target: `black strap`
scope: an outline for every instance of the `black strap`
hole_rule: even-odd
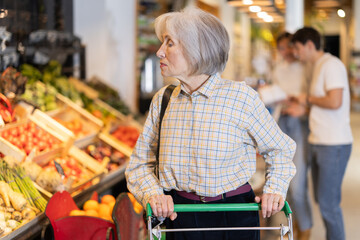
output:
[[[169,85],[164,92],[161,105],[161,110],[159,119],[159,121],[158,142],[156,156],[155,174],[159,179],[159,159],[160,143],[161,127],[163,118],[167,107],[172,93],[176,86],[174,85]]]

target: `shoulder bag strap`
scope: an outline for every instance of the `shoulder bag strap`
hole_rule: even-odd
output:
[[[162,121],[172,93],[176,86],[174,85],[169,85],[166,89],[163,96],[161,106],[161,110],[160,115],[158,137],[158,142],[156,156],[155,174],[159,179],[159,160],[160,142],[160,137]]]

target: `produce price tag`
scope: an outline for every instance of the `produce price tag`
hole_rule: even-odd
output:
[[[64,171],[62,167],[58,162],[54,160],[55,167],[57,171],[62,177],[63,179],[65,176],[65,175]]]

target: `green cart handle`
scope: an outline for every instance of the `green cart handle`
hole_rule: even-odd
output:
[[[230,203],[226,204],[174,204],[174,211],[177,212],[206,212],[227,211],[257,211],[261,210],[261,204],[259,203]],[[291,213],[292,215],[292,211],[287,201],[285,201],[285,205],[282,209],[287,218]],[[148,202],[146,209],[146,213],[147,217],[152,216],[152,210],[150,205]]]

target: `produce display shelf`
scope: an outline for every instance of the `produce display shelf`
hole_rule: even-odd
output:
[[[74,146],[71,146],[69,150],[65,156],[68,156],[73,158],[76,162],[80,163],[82,167],[86,168],[86,169],[93,174],[89,178],[83,179],[76,183],[72,184],[70,189],[68,191],[71,193],[78,191],[82,191],[81,188],[90,182],[96,181],[100,181],[103,176],[104,176],[105,172],[104,166],[103,166],[94,159],[81,150]],[[65,152],[60,149],[60,151],[51,151],[47,154],[41,155],[33,158],[33,162],[34,162],[42,166],[46,165],[50,160],[55,158],[64,156],[62,153]],[[45,191],[41,187],[37,186],[39,191],[43,193],[48,197],[50,196],[47,191]]]
[[[68,121],[76,119],[81,123],[83,131],[84,130],[88,132],[83,136],[77,137],[75,134],[75,143],[78,143],[84,141],[88,138],[92,138],[94,136],[100,131],[103,126],[103,122],[99,119],[94,116],[86,110],[73,102],[68,98],[60,94],[57,94],[57,99],[61,107],[55,111],[48,112],[47,114],[52,117],[55,117],[59,119],[64,121]]]
[[[27,240],[31,239],[42,231],[43,226],[45,225],[48,220],[45,214],[46,213],[41,213],[30,221],[21,227],[12,232],[5,236],[0,238],[2,240],[15,240],[13,239],[22,240]]]
[[[90,198],[94,191],[101,193],[111,188],[116,184],[124,180],[125,178],[125,170],[127,163],[120,167],[116,170],[109,173],[102,178],[100,182],[80,192],[76,195],[73,198],[76,204],[79,206],[83,205],[84,202]],[[11,240],[15,239],[20,240],[38,239],[44,227],[49,224],[49,220],[43,212],[29,222],[28,223],[0,239],[3,240]]]
[[[113,186],[122,181],[125,180],[125,171],[127,164],[128,163],[125,163],[116,170],[110,172],[103,177],[100,182],[87,188],[86,190],[80,192],[74,196],[73,197],[74,200],[78,206],[83,204],[85,201],[89,199],[94,191],[101,193],[107,190],[112,188]]]
[[[74,141],[74,137],[73,133],[51,118],[44,113],[39,110],[35,110],[28,118],[14,123],[8,124],[4,127],[0,129],[0,133],[3,133],[5,131],[14,129],[17,127],[24,126],[24,124],[33,123],[35,124],[37,128],[44,130],[44,131],[57,139],[61,142],[59,146],[63,148],[65,152],[72,146]],[[18,162],[22,162],[27,156],[25,153],[12,143],[11,143],[6,139],[0,136],[0,151],[5,155],[9,155],[14,157]],[[35,155],[42,155],[47,153],[47,151],[41,151]]]

